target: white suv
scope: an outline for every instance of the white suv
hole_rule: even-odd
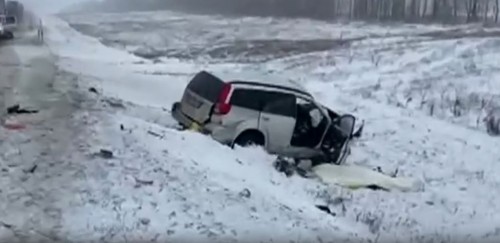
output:
[[[242,146],[253,145],[261,145],[270,153],[297,159],[310,159],[319,162],[343,163],[349,150],[349,142],[352,138],[355,120],[353,115],[340,115],[322,105],[317,103],[311,94],[295,82],[268,75],[260,75],[259,80],[246,78],[241,80],[242,76],[240,72],[237,79],[218,78],[226,75],[215,75],[206,71],[201,71],[194,76],[186,88],[181,101],[173,104],[172,115],[184,128],[198,127],[202,133],[209,134],[217,141],[232,146],[236,144]]]

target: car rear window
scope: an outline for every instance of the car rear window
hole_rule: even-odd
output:
[[[233,105],[255,110],[260,110],[274,114],[278,115],[291,116],[295,116],[295,96],[289,94],[271,91],[260,90],[252,89],[246,89],[238,88],[233,91],[230,103]]]
[[[205,71],[201,71],[195,75],[186,88],[206,99],[210,101],[215,103],[217,101],[219,94],[223,87],[225,83],[220,79],[213,75]]]

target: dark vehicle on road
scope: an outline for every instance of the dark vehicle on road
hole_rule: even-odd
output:
[[[0,40],[7,40],[12,39],[14,38],[14,34],[13,32],[15,28],[13,27],[15,27],[12,22],[16,20],[14,19],[13,21],[13,17],[8,17],[4,15],[0,14]]]
[[[24,5],[21,3],[17,1],[7,1],[6,4],[6,14],[7,16],[11,16],[15,18],[17,23],[21,23],[23,19],[24,15]]]

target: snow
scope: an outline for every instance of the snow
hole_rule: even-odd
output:
[[[82,229],[83,226],[99,218],[108,219],[93,225],[104,230],[114,229],[119,236],[137,240],[149,240],[158,233],[157,241],[190,239],[197,240],[217,238],[223,240],[243,239],[251,237],[256,233],[268,236],[271,239],[278,240],[292,233],[297,240],[313,239],[317,236],[322,237],[329,235],[330,227],[339,227],[343,232],[350,231],[348,224],[340,224],[329,218],[325,218],[321,212],[312,208],[303,189],[307,182],[298,178],[291,181],[276,173],[270,167],[270,158],[262,150],[237,152],[214,142],[208,138],[195,133],[182,133],[152,124],[146,124],[140,119],[118,116],[111,119],[126,125],[132,132],[124,136],[122,131],[106,134],[107,139],[99,144],[112,146],[117,154],[116,161],[109,162],[94,171],[108,171],[106,181],[112,184],[103,191],[100,183],[94,185],[90,190],[96,192],[88,199],[98,204],[72,208],[67,215],[68,221],[81,220],[81,224],[75,224],[73,229],[67,229],[69,234],[76,232],[96,234],[93,229]],[[154,182],[151,186],[144,185],[137,187],[137,180],[149,180]],[[162,140],[146,133],[150,129],[164,136]],[[151,220],[147,226],[138,226],[138,221],[143,218]],[[239,194],[247,188],[251,193],[250,199]],[[99,204],[101,211],[94,211]],[[110,127],[119,127],[117,122]],[[282,197],[289,202],[284,204]]]
[[[141,55],[151,56],[166,63],[146,72],[165,73],[173,57],[213,68],[232,69],[226,64],[235,62],[243,69],[282,71],[304,80],[318,79],[335,84],[338,88],[357,95],[370,96],[375,101],[414,109],[467,126],[484,130],[484,126],[479,122],[488,110],[500,106],[499,85],[497,81],[499,61],[497,57],[499,49],[498,28],[487,29],[477,25],[457,26],[394,24],[385,26],[355,22],[350,24],[338,23],[334,24],[316,21],[260,18],[247,18],[230,20],[220,17],[176,14],[172,12],[140,13],[74,15],[66,17],[74,27],[85,33],[99,38],[103,43]],[[331,43],[339,38],[348,43],[340,47]],[[457,98],[460,104],[457,109],[462,115],[458,117],[453,114]],[[290,50],[296,55],[285,55],[283,50]],[[132,25],[141,25],[139,29],[127,28]],[[254,65],[263,61],[265,65]]]
[[[449,114],[445,99],[436,100],[436,115],[430,116],[427,110],[405,100],[410,92],[414,102],[419,102],[419,87],[431,84],[428,96],[451,84],[465,94],[497,95],[497,41],[493,38],[434,39],[416,34],[448,30],[452,27],[395,25],[390,27],[355,24],[332,24],[302,20],[273,20],[262,18],[247,18],[236,21],[219,17],[197,16],[168,13],[132,13],[116,15],[69,16],[72,27],[84,22],[103,43],[119,40],[119,44],[108,47],[95,38],[81,34],[57,17],[45,17],[47,47],[55,57],[58,70],[53,84],[62,109],[49,110],[53,120],[39,121],[26,131],[0,131],[7,140],[0,145],[5,153],[1,162],[16,165],[3,172],[0,216],[1,222],[15,226],[13,231],[0,226],[0,238],[27,236],[15,230],[35,232],[35,237],[101,241],[199,241],[216,240],[226,242],[258,240],[267,242],[286,240],[298,242],[313,241],[333,242],[346,241],[454,242],[465,239],[496,242],[500,238],[497,234],[499,182],[496,175],[500,165],[499,139],[486,134],[482,129],[471,125],[480,110],[465,109],[467,116],[454,117]],[[355,145],[347,162],[374,167],[379,166],[388,173],[398,169],[400,175],[418,179],[425,183],[422,191],[406,193],[346,189],[295,176],[288,178],[271,168],[274,157],[257,148],[228,148],[200,134],[172,129],[175,124],[169,113],[170,104],[179,99],[190,76],[202,68],[236,72],[240,70],[273,71],[296,78],[323,103],[336,110],[353,113],[366,121],[364,135]],[[304,39],[337,37],[342,28],[355,37],[368,37],[339,49],[309,52],[275,58],[263,63],[254,61],[242,62],[239,55],[210,60],[194,55],[190,58],[162,56],[160,61],[140,58],[127,52],[127,46],[173,46],[182,50],[209,43],[207,36],[218,36],[229,43],[232,38],[275,38]],[[142,37],[124,26],[141,25],[154,36],[169,31],[183,35],[205,33],[195,40],[183,37],[183,41]],[[113,151],[114,159],[104,159],[93,154],[104,148]],[[32,61],[23,47],[15,49],[23,63]],[[39,167],[35,173],[27,175],[20,168],[30,167],[37,160]],[[336,216],[327,215],[314,206],[328,204]],[[475,72],[462,71],[473,63]],[[111,106],[109,102],[121,103],[125,108]],[[91,87],[97,88],[98,95],[87,91]],[[477,28],[465,25],[464,31]],[[383,37],[389,30],[395,35]]]

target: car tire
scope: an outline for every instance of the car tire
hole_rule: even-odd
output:
[[[11,32],[7,32],[6,34],[6,38],[10,40],[13,39],[14,39],[14,34]]]
[[[180,102],[177,102],[173,103],[172,108],[171,106],[171,111],[172,113],[180,107]]]
[[[180,102],[174,102],[172,106],[170,111],[172,115],[173,115],[173,114],[176,110],[180,108]],[[185,130],[188,128],[182,124],[183,123],[177,122],[178,127],[177,130]]]
[[[318,156],[310,158],[311,162],[311,167],[314,167],[321,164],[328,163],[328,161],[329,161],[327,157],[323,155],[324,156]]]
[[[239,135],[235,140],[233,144],[234,148],[234,145],[238,145],[242,147],[257,146],[264,146],[265,142],[264,137],[260,132],[256,131],[246,131]]]

